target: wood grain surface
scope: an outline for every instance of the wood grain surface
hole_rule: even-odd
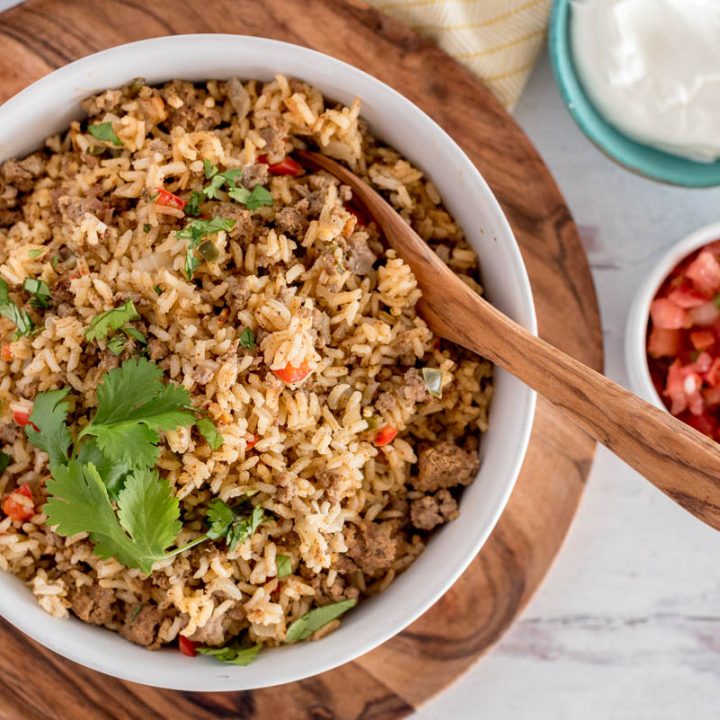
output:
[[[197,32],[228,32],[272,37],[309,46],[356,65],[388,83],[424,109],[460,143],[493,188],[519,240],[533,287],[542,337],[598,370],[602,365],[602,337],[592,281],[574,223],[554,181],[526,136],[476,78],[428,41],[357,0],[184,0],[30,0],[0,17],[0,102],[56,67],[100,49],[125,42],[160,35]],[[502,636],[534,593],[556,555],[574,515],[593,458],[595,442],[541,400],[525,465],[509,504],[490,540],[462,578],[430,611],[399,636],[355,662],[312,679],[279,688],[242,693],[208,694],[162,691],[107,678],[57,657],[0,621],[0,720],[148,720],[154,718],[206,720],[213,718],[307,720],[387,720],[402,718],[454,681]]]

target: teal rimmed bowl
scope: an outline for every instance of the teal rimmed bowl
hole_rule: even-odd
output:
[[[552,68],[564,102],[573,118],[584,134],[606,155],[628,169],[651,179],[679,186],[700,188],[720,185],[720,161],[709,164],[694,161],[672,155],[634,141],[609,124],[594,107],[583,89],[573,61],[570,36],[571,0],[554,0],[549,29],[549,51]]]

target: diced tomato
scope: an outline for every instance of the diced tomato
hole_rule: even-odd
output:
[[[310,374],[310,370],[308,362],[304,362],[299,366],[294,366],[288,363],[284,368],[277,370],[273,370],[273,373],[284,382],[288,384],[293,384],[298,383],[305,379]]]
[[[704,249],[699,254],[690,264],[685,273],[686,277],[691,280],[696,289],[707,295],[712,295],[716,293],[720,290],[720,266],[714,253],[708,249]]]
[[[681,420],[700,432],[710,437],[714,437],[718,430],[719,425],[717,419],[706,411],[698,415],[695,415],[691,413],[685,413],[680,416]]]
[[[720,387],[720,358],[715,358],[712,363],[711,366],[705,375],[705,380],[708,384],[714,388],[716,387]]]
[[[710,326],[717,322],[720,318],[720,310],[714,302],[710,301],[700,306],[692,308],[687,311],[693,324],[705,327]]]
[[[259,437],[253,434],[248,433],[245,437],[246,441],[246,448],[249,450],[253,448],[257,443],[259,441]]]
[[[179,649],[181,653],[187,656],[191,657],[195,657],[197,654],[197,643],[182,635],[179,635]]]
[[[287,156],[277,163],[268,163],[267,156],[265,155],[258,156],[258,162],[268,164],[268,169],[271,174],[278,175],[286,175],[295,177],[303,173],[303,167],[291,157]]]
[[[35,513],[35,508],[33,495],[28,484],[23,484],[8,495],[4,500],[2,506],[2,511],[14,521],[18,522],[22,522],[31,518]]]
[[[682,308],[687,309],[700,306],[707,302],[707,297],[696,290],[688,283],[684,283],[673,290],[667,295],[667,299]]]
[[[658,298],[652,302],[650,310],[651,320],[656,327],[664,329],[680,329],[689,327],[690,323],[687,311],[666,298]]]
[[[716,387],[709,387],[703,389],[702,393],[706,406],[715,406],[720,405],[720,388]]]
[[[11,362],[13,358],[12,350],[10,344],[4,344],[1,351],[2,357],[6,362]]]
[[[650,332],[648,340],[648,352],[650,356],[655,358],[666,357],[676,357],[680,351],[682,346],[682,336],[683,334],[681,330],[666,329],[653,326]]]
[[[694,415],[700,415],[703,409],[703,399],[700,392],[702,385],[702,377],[695,370],[694,365],[683,366],[678,359],[669,368],[665,394],[671,401],[671,411],[672,415],[678,415],[687,409]]]
[[[698,330],[690,333],[690,338],[693,345],[697,350],[705,350],[711,347],[715,342],[715,334],[709,330]]]
[[[377,432],[373,441],[375,446],[380,447],[387,445],[397,436],[399,430],[389,425],[385,425]]]
[[[181,210],[186,206],[187,202],[183,200],[179,197],[168,191],[163,188],[157,188],[158,195],[155,200],[155,204],[163,206],[166,206]]]

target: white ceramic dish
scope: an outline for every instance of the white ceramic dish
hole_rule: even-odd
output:
[[[325,55],[297,46],[259,38],[227,35],[194,35],[153,39],[121,46],[81,59],[41,79],[0,107],[0,160],[23,155],[37,148],[45,137],[66,127],[71,119],[80,117],[79,100],[96,91],[121,85],[140,75],[154,84],[174,78],[197,80],[232,77],[270,79],[278,72],[305,79],[331,98],[348,103],[357,95],[363,101],[363,114],[376,134],[428,172],[482,260],[484,283],[489,297],[499,309],[535,333],[536,323],[529,280],[513,233],[487,184],[458,146],[436,123],[401,95],[369,75]],[[300,644],[261,653],[256,662],[246,668],[224,665],[204,656],[191,659],[172,649],[155,654],[125,641],[116,634],[72,619],[61,621],[43,613],[28,590],[16,578],[0,572],[0,614],[25,633],[56,652],[93,669],[127,680],[168,688],[209,691],[241,690],[291,682],[331,669],[369,651],[402,630],[437,601],[467,567],[490,534],[508,500],[525,455],[535,408],[535,394],[508,373],[498,371],[488,433],[481,444],[482,465],[475,483],[468,488],[461,503],[461,517],[438,532],[420,559],[382,595],[363,603],[344,620],[340,630],[319,642]]]
[[[633,301],[626,328],[625,349],[626,364],[632,389],[637,395],[661,408],[666,409],[652,382],[647,360],[646,345],[647,328],[651,303],[662,283],[679,262],[695,251],[713,241],[720,239],[720,223],[714,223],[701,228],[684,238],[670,249],[655,266],[639,289]]]

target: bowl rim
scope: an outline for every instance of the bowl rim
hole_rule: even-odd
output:
[[[607,121],[590,100],[582,85],[575,66],[570,36],[572,0],[554,0],[549,21],[548,46],[551,67],[564,104],[576,124],[587,138],[610,160],[638,175],[654,181],[678,187],[707,188],[720,185],[720,160],[710,163],[704,163],[674,155],[633,140]]]
[[[36,105],[60,78],[68,85],[73,78],[81,88],[88,71],[98,73],[119,62],[129,53],[136,53],[146,58],[181,51],[187,56],[191,48],[212,42],[213,56],[222,54],[223,62],[234,44],[243,43],[254,50],[283,52],[294,60],[305,59],[320,63],[324,73],[338,72],[360,88],[374,87],[383,97],[426,126],[448,151],[452,151],[464,172],[484,194],[486,200],[494,209],[493,221],[509,242],[506,249],[514,260],[513,272],[509,277],[516,283],[523,326],[537,335],[537,322],[531,287],[522,255],[506,216],[484,178],[457,143],[425,112],[391,87],[361,70],[336,58],[302,46],[271,39],[245,35],[200,33],[151,38],[120,45],[83,57],[48,74],[21,91],[0,107],[0,122],[6,114],[10,118]],[[401,620],[359,640],[352,650],[322,658],[315,652],[312,666],[247,684],[241,673],[229,674],[227,666],[221,666],[211,678],[198,672],[198,680],[185,676],[182,681],[149,675],[145,667],[131,667],[120,670],[103,656],[100,649],[87,650],[80,641],[66,642],[64,637],[49,637],[25,617],[21,600],[15,605],[0,594],[0,614],[23,632],[55,652],[94,670],[122,679],[158,687],[183,690],[214,691],[231,691],[254,689],[296,681],[338,667],[377,647],[403,630],[438,601],[467,568],[489,536],[506,506],[525,458],[534,420],[536,393],[528,388],[523,388],[518,414],[524,419],[513,445],[519,450],[509,465],[512,469],[501,493],[497,494],[491,521],[473,539],[473,550],[459,553],[452,570],[433,591],[420,593]],[[252,69],[244,63],[236,72],[251,78]],[[100,641],[106,652],[113,644]],[[227,76],[223,70],[216,70],[217,77]],[[71,94],[65,89],[61,97],[65,99]],[[109,82],[103,87],[112,87],[118,83]],[[329,647],[330,635],[323,647]],[[27,600],[36,600],[28,594]]]
[[[626,327],[625,346],[625,360],[631,387],[642,398],[664,410],[667,408],[656,390],[651,378],[646,347],[647,328],[650,315],[650,306],[661,286],[672,270],[684,259],[695,251],[720,238],[720,222],[714,222],[701,227],[684,237],[668,249],[656,263],[639,288],[632,303]]]

